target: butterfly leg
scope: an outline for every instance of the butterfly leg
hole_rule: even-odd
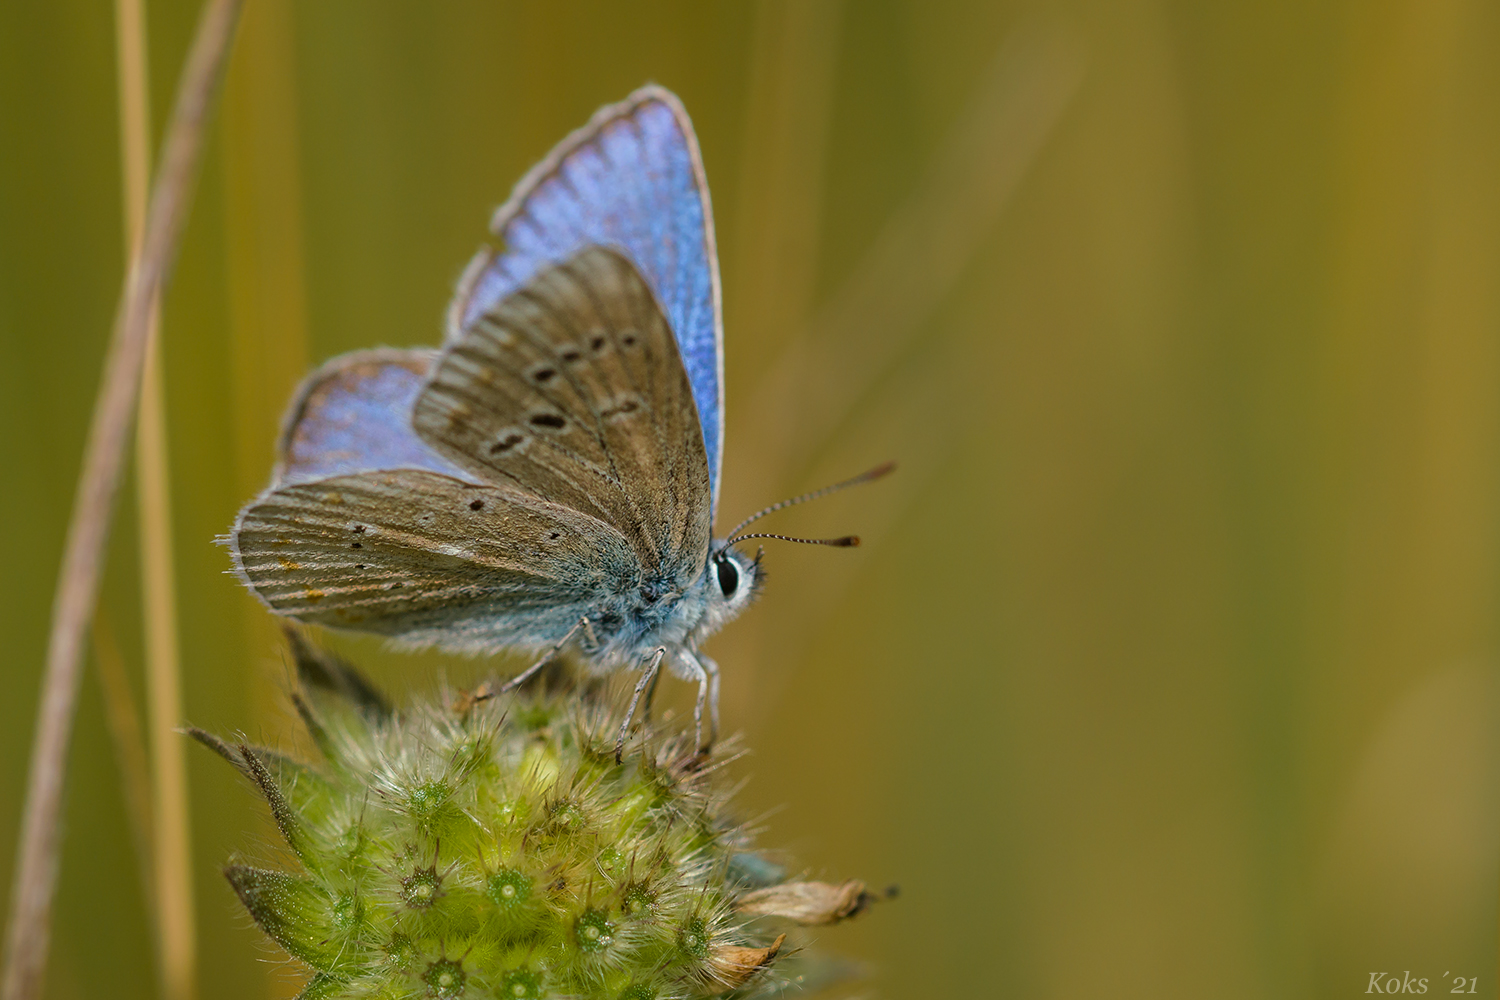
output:
[[[567,642],[582,628],[592,637],[592,628],[586,616],[582,616],[578,622],[545,654],[537,661],[493,691],[495,695],[507,693],[516,689],[532,677],[556,656]]]
[[[591,653],[598,650],[600,644],[598,639],[587,616],[582,616],[580,622],[585,632],[589,646],[586,651]]]
[[[692,654],[708,677],[708,700],[710,723],[709,747],[716,741],[720,725],[719,703],[720,673],[717,663],[711,658],[694,650]]]
[[[658,674],[661,662],[666,652],[666,647],[657,647],[647,668],[643,671],[640,679],[635,687],[634,692],[618,734],[615,750],[616,763],[622,763],[624,746],[635,711],[644,691],[648,687]]]
[[[699,686],[694,712],[695,735],[698,759],[705,758],[711,749],[714,739],[712,735],[706,744],[703,737],[703,714],[711,686],[716,686],[713,682],[713,677],[700,661],[696,654],[691,653],[682,660],[696,675]]]
[[[641,711],[642,723],[649,726],[655,693],[658,687],[661,675],[659,670],[644,692],[644,700]]]

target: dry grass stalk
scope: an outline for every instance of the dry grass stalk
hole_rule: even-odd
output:
[[[136,448],[137,506],[151,755],[152,861],[154,916],[159,969],[165,1000],[191,1000],[196,991],[196,940],[190,860],[190,837],[186,770],[182,743],[175,730],[182,716],[163,368],[159,327],[159,309],[154,305],[149,317],[137,421]],[[133,255],[144,230],[148,191],[150,135],[148,54],[144,0],[116,0],[116,14],[124,206],[127,252]]]
[[[75,710],[85,633],[96,599],[110,517],[120,478],[147,347],[150,318],[165,278],[171,267],[192,195],[206,121],[240,8],[240,0],[207,0],[180,83],[140,247],[128,271],[92,419],[57,586],[19,844],[0,1000],[32,1000],[40,995],[48,952],[51,910],[59,855],[59,824],[67,753]]]

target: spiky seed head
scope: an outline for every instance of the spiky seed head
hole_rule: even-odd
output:
[[[782,947],[788,922],[825,923],[856,911],[863,885],[786,882],[784,870],[751,851],[747,834],[729,818],[720,773],[725,750],[704,763],[686,733],[635,743],[622,764],[615,763],[609,706],[551,683],[535,694],[480,701],[444,695],[397,711],[345,663],[333,674],[306,669],[302,659],[324,655],[303,642],[292,649],[304,680],[337,692],[299,691],[294,701],[326,759],[320,767],[191,731],[245,774],[266,799],[302,870],[288,873],[236,863],[225,874],[251,915],[267,934],[312,971],[303,1000],[455,998],[670,1000],[772,991],[809,970],[792,967],[807,956]]]

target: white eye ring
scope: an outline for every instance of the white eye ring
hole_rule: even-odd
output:
[[[727,599],[732,597],[737,590],[741,581],[741,572],[732,557],[725,555],[715,560],[715,570],[718,584],[722,594]]]

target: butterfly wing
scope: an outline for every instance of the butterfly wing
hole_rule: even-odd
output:
[[[560,640],[581,616],[619,605],[613,598],[684,587],[702,573],[709,535],[708,469],[690,385],[663,313],[635,267],[616,251],[594,246],[533,276],[529,284],[484,313],[434,360],[385,356],[367,373],[352,361],[336,367],[331,387],[315,379],[288,427],[287,475],[241,513],[231,538],[237,571],[272,610],[310,623],[363,630],[464,652],[544,645]],[[340,451],[313,445],[345,392],[362,407],[381,373],[397,384],[416,369],[431,369],[409,415],[420,444],[457,476],[423,467],[363,471],[308,480],[297,476]],[[359,460],[398,455],[376,443],[348,449]],[[370,433],[382,434],[388,415],[371,415]]]
[[[684,587],[702,572],[708,549],[711,521],[709,468],[691,386],[666,317],[635,265],[618,251],[594,245],[534,272],[525,286],[478,313],[441,354],[411,413],[415,431],[438,452],[484,481],[497,482],[568,507],[615,527],[636,551],[648,586]]]
[[[305,379],[295,396],[283,426],[273,484],[308,481],[369,470],[419,468],[461,478],[464,474],[420,439],[411,428],[409,414],[437,352],[428,350],[376,350],[351,353],[335,358]]]
[[[481,250],[465,274],[449,314],[449,340],[457,339],[480,316],[531,279],[540,269],[567,259],[584,246],[595,244],[620,248],[641,271],[667,316],[691,384],[709,466],[710,508],[716,504],[723,435],[722,325],[718,268],[710,201],[697,140],[685,110],[673,93],[648,85],[620,103],[602,108],[586,126],[569,136],[518,184],[510,199],[496,212],[491,229],[504,243],[503,251]]]
[[[498,646],[538,647],[559,640],[604,593],[634,586],[640,562],[619,532],[586,515],[493,485],[476,485],[423,469],[400,469],[334,477],[278,486],[244,508],[231,537],[236,566],[241,577],[273,611],[310,623],[393,635],[409,643],[472,652],[491,650]]]

